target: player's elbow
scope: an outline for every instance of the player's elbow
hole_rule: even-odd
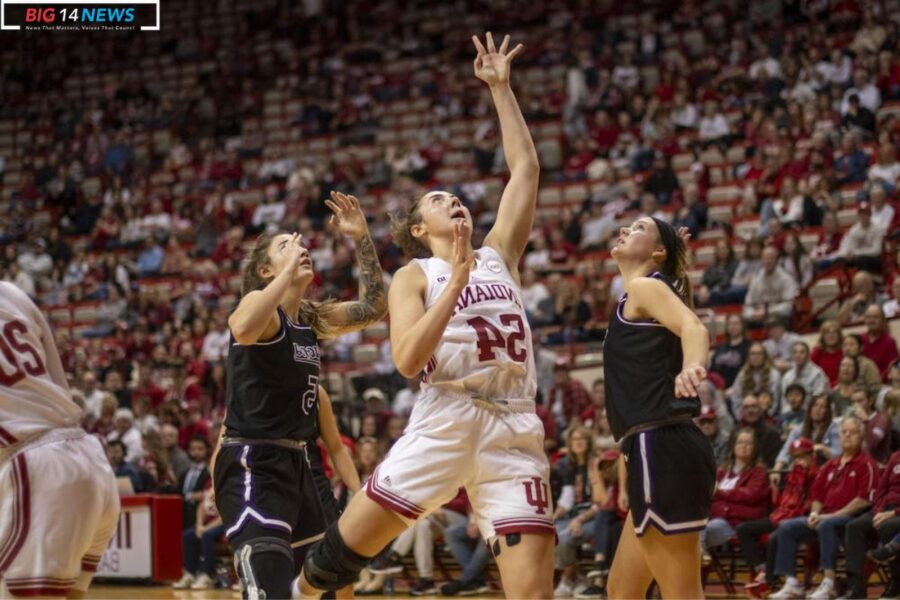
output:
[[[393,357],[397,371],[404,377],[408,379],[414,378],[422,369],[422,367],[417,360],[412,357],[401,357],[396,354]]]
[[[247,323],[243,322],[239,319],[235,319],[233,315],[229,322],[229,328],[236,342],[241,345],[251,345],[256,343],[259,337],[259,333],[252,330]]]

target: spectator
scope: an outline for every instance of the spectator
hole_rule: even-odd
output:
[[[142,437],[140,432],[134,425],[134,416],[132,411],[127,408],[120,408],[115,412],[114,423],[114,428],[107,436],[107,442],[116,441],[121,441],[127,448],[127,455],[133,464],[138,464],[143,456],[143,452]]]
[[[594,440],[590,431],[581,425],[569,429],[566,442],[566,454],[558,466],[562,483],[562,488],[553,517],[559,541],[556,547],[556,568],[562,571],[559,583],[554,593],[554,597],[568,597],[580,590],[576,590],[577,551],[583,542],[592,538],[594,534],[595,517],[597,510],[593,504],[591,488],[592,480],[589,476],[590,463],[594,448]]]
[[[896,214],[894,206],[887,202],[887,192],[883,184],[876,184],[871,187],[869,194],[872,214],[871,218],[873,225],[878,228],[886,235],[891,232],[895,219]]]
[[[807,254],[796,232],[790,231],[785,235],[784,242],[783,256],[781,258],[779,264],[784,271],[791,277],[800,289],[804,288],[812,281],[813,273],[813,265],[811,260]]]
[[[869,165],[869,157],[865,152],[859,149],[857,135],[851,131],[843,134],[840,154],[836,152],[833,168],[838,185],[865,182]]]
[[[855,358],[858,364],[858,376],[857,380],[862,382],[870,389],[876,390],[881,386],[882,382],[881,372],[877,364],[869,358],[863,354],[864,341],[862,335],[854,334],[849,334],[844,337],[842,345],[842,350],[845,357],[849,356]]]
[[[839,369],[838,381],[834,389],[829,396],[835,409],[836,415],[843,415],[851,412],[852,406],[852,395],[859,384],[860,379],[859,364],[858,358],[849,356],[844,356],[840,362]]]
[[[190,439],[188,445],[189,468],[180,475],[177,481],[177,489],[183,498],[183,527],[189,527],[192,522],[190,516],[196,514],[199,507],[198,503],[202,500],[204,491],[212,475],[208,469],[210,444],[208,438],[201,436],[195,436]]]
[[[590,396],[582,383],[570,375],[569,361],[561,357],[557,362],[554,369],[554,384],[548,395],[550,410],[555,419],[560,430],[566,429],[573,418],[579,415],[590,406],[591,402]]]
[[[826,394],[829,390],[828,377],[821,368],[810,360],[810,353],[808,345],[801,341],[794,344],[792,348],[793,365],[784,375],[781,382],[783,391],[793,383],[800,383],[810,395],[817,395]]]
[[[760,542],[761,536],[773,533],[784,520],[805,516],[811,504],[809,493],[818,471],[814,458],[813,443],[809,438],[798,437],[788,446],[793,460],[791,468],[787,475],[784,488],[778,493],[774,509],[767,517],[738,524],[736,532],[743,557],[756,576],[744,587],[752,597],[759,597],[774,585],[774,564],[776,552],[775,541],[777,536],[769,535],[764,562],[762,548]]]
[[[822,582],[809,598],[823,600],[833,596],[838,547],[846,525],[869,506],[869,499],[876,484],[876,467],[871,459],[862,449],[864,426],[857,417],[849,416],[842,419],[840,433],[842,454],[826,463],[819,472],[811,488],[811,509],[808,517],[798,517],[784,521],[776,531],[777,545],[775,574],[786,578],[784,587],[772,597],[785,598],[802,595],[803,591],[795,576],[797,546],[799,542],[819,538],[820,567],[823,572]]]
[[[125,477],[130,481],[133,491],[139,493],[143,491],[142,482],[137,470],[130,462],[126,462],[127,455],[128,450],[125,444],[118,440],[111,440],[107,442],[107,455],[111,466],[116,477],[119,478]]]
[[[872,113],[876,113],[881,104],[881,95],[879,89],[872,81],[868,73],[863,69],[856,69],[853,74],[853,85],[844,92],[843,98],[841,104],[841,114],[845,115],[850,111],[851,97],[856,96],[862,106]]]
[[[816,464],[821,464],[840,454],[840,442],[839,427],[834,417],[831,401],[827,396],[813,396],[810,402],[802,425],[791,430],[775,461],[774,472],[771,477],[773,485],[777,486],[781,479],[781,474],[790,464],[792,455],[790,449],[795,441],[800,438],[805,438],[813,441]]]
[[[884,413],[877,410],[875,406],[875,396],[864,386],[858,386],[854,391],[851,397],[855,415],[865,424],[865,431],[863,449],[880,465],[886,463],[891,453],[891,422]]]
[[[811,360],[823,370],[828,377],[829,385],[833,386],[837,381],[839,365],[843,354],[842,350],[843,334],[839,322],[828,320],[822,323],[819,330],[819,339],[817,345],[812,351]]]
[[[851,266],[875,273],[881,272],[881,260],[882,244],[885,231],[875,224],[872,218],[872,209],[868,203],[864,202],[858,206],[858,219],[845,234],[838,250],[834,257],[841,259]]]
[[[83,394],[85,403],[85,416],[92,420],[99,418],[101,411],[101,404],[105,395],[104,391],[97,386],[97,377],[93,371],[89,370],[82,375],[82,381],[81,390]]]
[[[692,182],[685,187],[683,201],[683,205],[677,209],[673,221],[673,226],[677,228],[686,227],[693,238],[698,238],[702,229],[706,228],[707,224],[707,209],[706,205],[700,202],[698,185]],[[732,252],[731,259],[735,258]]]
[[[892,319],[896,317],[900,317],[900,272],[895,272],[891,288],[891,298],[882,304],[882,308],[886,318],[888,319]]]
[[[659,204],[664,205],[669,204],[673,196],[680,188],[680,184],[677,176],[672,168],[670,159],[661,152],[654,153],[652,169],[648,177],[644,182],[644,190],[649,193],[653,194]],[[694,200],[697,199],[695,193]]]
[[[757,445],[759,449],[759,456],[769,468],[773,465],[781,447],[780,435],[776,430],[767,424],[758,396],[749,393],[743,398],[738,426],[748,428],[755,432]]]
[[[20,268],[34,279],[39,280],[47,276],[53,268],[53,262],[51,257],[46,250],[46,242],[40,238],[35,238],[33,242],[19,255],[17,261]]]
[[[872,508],[855,518],[847,525],[845,535],[846,562],[848,597],[855,598],[867,598],[865,570],[866,551],[872,539],[876,537],[881,544],[886,545],[900,532],[900,516],[896,513],[900,505],[900,452],[893,452],[880,478],[872,499]],[[893,560],[890,564],[891,579],[881,597],[889,598],[896,596],[900,582],[900,562]]]
[[[884,191],[892,193],[897,188],[897,183],[900,178],[900,162],[897,161],[896,154],[896,149],[893,143],[890,142],[880,143],[877,153],[877,161],[869,168],[867,176],[868,182],[872,187],[881,186]]]
[[[843,325],[857,322],[862,320],[866,308],[871,304],[876,303],[880,303],[880,298],[876,291],[872,275],[865,271],[858,271],[853,275],[852,284],[853,296],[849,299],[845,301],[841,307],[837,317],[838,322]]]
[[[784,393],[785,404],[786,410],[776,417],[776,424],[781,436],[782,441],[786,440],[792,430],[801,426],[805,420],[806,411],[804,410],[807,393],[806,388],[802,385],[796,382],[787,386]]]
[[[710,371],[721,376],[728,387],[733,385],[737,376],[743,365],[747,362],[750,346],[750,341],[746,336],[746,328],[742,317],[738,314],[732,313],[727,316],[725,328],[725,341],[715,347],[710,364]]]
[[[444,530],[444,538],[451,553],[457,562],[462,568],[458,578],[450,581],[441,587],[441,594],[445,596],[466,595],[476,595],[483,594],[489,590],[485,582],[484,574],[490,559],[488,547],[484,542],[478,530],[477,521],[474,514],[469,506],[468,518],[464,521],[460,521]]]
[[[864,320],[867,329],[863,335],[863,354],[874,362],[878,368],[882,381],[887,381],[888,369],[898,358],[898,344],[888,331],[884,314],[879,304],[871,304],[865,309]]]
[[[776,315],[789,318],[793,310],[793,300],[797,294],[797,285],[789,275],[778,266],[778,250],[771,246],[764,249],[762,255],[763,270],[755,275],[750,284],[744,303],[743,317],[750,323],[762,324],[768,314]]]
[[[811,258],[815,261],[817,265],[823,265],[822,261],[829,256],[833,256],[839,249],[843,236],[838,220],[837,215],[833,210],[828,210],[823,214],[822,221],[822,231],[815,247],[811,253]]]
[[[619,506],[618,464],[620,452],[614,449],[608,449],[592,461],[590,476],[591,477],[592,499],[597,510],[594,522],[593,548],[594,552],[594,566],[585,576],[592,581],[590,585],[577,596],[581,598],[601,598],[606,596],[605,584],[615,553],[621,533],[625,516]]]
[[[183,531],[183,574],[181,579],[172,585],[174,589],[186,589],[201,590],[213,588],[216,568],[217,545],[225,532],[225,527],[217,510],[212,491],[212,483],[208,482],[206,489],[200,493],[202,498],[195,512],[195,518],[192,525]]]
[[[770,395],[774,403],[769,409],[769,416],[775,416],[780,412],[781,386],[781,375],[773,365],[761,343],[755,341],[750,347],[747,360],[735,379],[734,384],[729,388],[728,395],[733,408],[748,394],[760,394],[766,392]]]
[[[722,464],[727,458],[727,454],[729,450],[728,443],[728,436],[723,434],[719,427],[719,419],[712,407],[708,406],[704,406],[701,410],[700,414],[697,418],[697,423],[702,432],[710,443],[713,449],[713,453],[717,464]]]
[[[869,137],[874,134],[876,124],[874,113],[866,107],[861,105],[860,99],[857,94],[851,94],[848,99],[847,110],[843,116],[842,123],[845,129],[853,130],[861,135]]]
[[[729,287],[721,291],[711,291],[709,302],[712,306],[727,304],[744,303],[750,283],[757,274],[762,272],[763,267],[761,257],[764,244],[760,238],[752,238],[747,243],[744,257],[740,259],[736,268]]]
[[[142,436],[142,445],[143,453],[137,465],[140,474],[144,480],[144,489],[149,492],[166,494],[174,492],[176,482],[168,461],[167,454],[158,430],[152,429],[145,432]]]
[[[146,277],[158,274],[160,272],[165,255],[162,247],[151,238],[144,241],[144,248],[138,256],[137,263],[138,272],[141,277]]]
[[[702,285],[698,290],[695,298],[696,304],[703,305],[709,303],[712,292],[723,292],[731,286],[731,281],[737,268],[738,263],[735,257],[733,246],[726,239],[721,239],[716,242],[714,258],[714,262],[705,269],[702,278]]]
[[[230,342],[230,334],[225,313],[220,312],[216,314],[214,326],[204,337],[201,353],[201,358],[208,362],[212,362],[224,360],[227,355]]]
[[[700,535],[701,550],[708,557],[709,548],[722,545],[736,534],[735,527],[742,522],[760,519],[767,513],[770,494],[765,467],[760,463],[760,452],[754,430],[749,428],[742,428],[735,432],[728,459],[725,464],[718,468],[716,488],[713,499],[709,522]]]
[[[766,322],[768,333],[767,339],[763,341],[763,345],[774,366],[782,373],[788,370],[793,364],[793,345],[801,340],[801,336],[788,330],[789,320],[781,316],[771,315]]]
[[[178,429],[174,425],[166,423],[160,427],[160,433],[162,438],[163,446],[167,453],[167,458],[176,480],[181,480],[182,476],[191,468],[191,460],[186,452],[178,445],[179,437]]]

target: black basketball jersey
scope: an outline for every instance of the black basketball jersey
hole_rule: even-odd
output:
[[[699,398],[675,398],[674,379],[682,369],[683,357],[680,338],[655,320],[629,321],[624,316],[624,308],[628,297],[625,293],[610,318],[604,345],[604,366],[607,415],[613,435],[618,441],[628,429],[641,424],[682,414],[694,416],[699,413]],[[660,273],[654,273],[650,276],[659,279],[672,286]]]
[[[279,306],[278,313],[281,323],[281,330],[270,340],[250,345],[239,345],[231,335],[231,344],[227,360],[227,399],[226,435],[231,436],[262,439],[289,439],[301,441],[313,439],[318,436],[318,382],[320,370],[320,358],[317,336],[308,325],[293,322]]]

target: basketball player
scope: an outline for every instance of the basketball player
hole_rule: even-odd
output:
[[[700,412],[697,388],[705,377],[708,352],[708,332],[691,309],[691,285],[685,270],[686,242],[670,224],[655,218],[643,217],[621,232],[611,253],[623,278],[626,292],[610,319],[603,352],[608,419],[614,436],[620,443],[626,463],[625,489],[630,508],[610,574],[608,588],[609,598],[643,598],[652,580],[656,580],[664,598],[703,598],[700,574],[700,547],[697,535],[707,524],[715,481],[715,464],[710,445],[691,419]]]
[[[407,254],[418,257],[394,275],[389,297],[393,359],[400,373],[409,378],[424,370],[425,378],[406,431],[366,483],[366,494],[357,494],[337,523],[308,553],[299,585],[303,596],[315,596],[353,582],[364,565],[404,529],[449,501],[462,485],[466,488],[482,535],[496,556],[506,596],[515,598],[552,597],[554,531],[548,482],[549,466],[543,448],[543,427],[535,412],[536,379],[531,339],[521,295],[517,265],[527,243],[535,210],[539,171],[535,148],[509,83],[510,63],[523,46],[508,51],[508,35],[497,50],[489,32],[486,49],[476,37],[475,75],[489,85],[500,121],[504,150],[512,174],[500,202],[496,222],[478,251],[471,248],[472,219],[468,210],[451,192],[428,192],[413,205],[404,219],[394,221],[394,237]]]
[[[337,521],[339,514],[331,483],[325,474],[321,453],[316,446],[318,437],[322,440],[335,471],[351,494],[357,493],[361,488],[360,479],[349,450],[342,441],[335,418],[330,397],[323,387],[318,386],[317,427],[313,437],[306,442],[310,448],[309,459],[311,469],[316,485],[323,510],[324,524],[329,525]],[[354,597],[353,585],[349,584],[335,594],[338,599]],[[309,545],[301,547],[300,557],[295,550],[296,567],[300,568]]]
[[[116,482],[101,443],[78,426],[83,412],[73,401],[50,328],[41,312],[23,292],[10,283],[0,281],[0,596],[53,596],[84,597],[102,555],[117,526],[120,507]]]
[[[317,437],[318,382],[320,366],[318,339],[361,329],[386,315],[386,304],[382,273],[358,199],[334,192],[326,203],[333,213],[332,220],[338,231],[350,236],[356,245],[360,298],[350,302],[314,302],[303,298],[315,274],[307,250],[300,245],[298,234],[261,235],[243,266],[240,303],[229,318],[232,345],[227,359],[227,412],[213,471],[216,501],[226,527],[226,535],[235,554],[236,567],[246,598],[290,598],[291,583],[298,572],[304,547],[322,536],[328,523],[308,459],[307,442]]]

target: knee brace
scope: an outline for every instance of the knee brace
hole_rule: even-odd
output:
[[[357,580],[359,574],[371,558],[362,556],[347,547],[342,538],[338,529],[337,523],[333,523],[327,530],[324,538],[313,546],[307,554],[303,567],[303,572],[308,582],[317,589],[329,591],[335,591],[353,583]]]
[[[295,575],[295,569],[291,547],[286,540],[272,537],[261,537],[250,540],[238,548],[234,557],[236,571],[242,583],[245,600],[270,600],[291,598],[291,585]]]

